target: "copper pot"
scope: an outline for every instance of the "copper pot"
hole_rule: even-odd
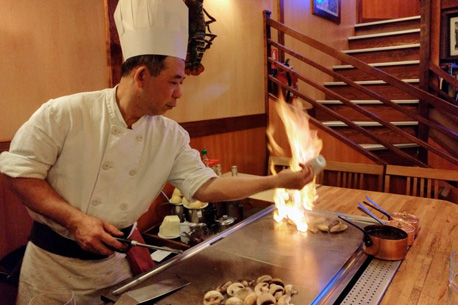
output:
[[[420,226],[419,225],[420,220],[419,219],[417,216],[404,212],[401,212],[397,213],[391,213],[390,215],[393,220],[397,220],[409,223],[410,224],[414,227],[415,231],[415,235],[417,235],[419,231]]]
[[[359,209],[379,222],[380,224],[385,225],[396,227],[406,232],[408,236],[407,240],[408,246],[411,246],[413,243],[415,235],[415,230],[414,226],[409,223],[402,220],[396,219],[391,218],[391,220],[385,221],[381,220],[377,217],[360,203],[358,203],[359,207],[357,208]],[[366,201],[365,204],[366,204],[370,206]]]
[[[407,254],[408,246],[408,236],[406,232],[398,228],[385,225],[370,225],[362,228],[354,223],[345,216],[338,214],[340,218],[363,232],[364,235],[363,240],[363,248],[364,252],[379,259],[386,260],[403,260]]]
[[[401,220],[410,224],[414,226],[415,230],[415,235],[417,235],[421,226],[419,226],[420,220],[417,216],[404,212],[394,213],[389,213],[371,199],[367,196],[366,197],[372,204],[372,205],[366,202],[363,202],[366,204],[377,210],[383,214],[388,217],[388,220],[394,220],[392,219]]]

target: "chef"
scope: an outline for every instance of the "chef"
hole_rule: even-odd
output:
[[[26,304],[36,295],[60,288],[71,289],[75,294],[77,304],[100,304],[100,290],[133,276],[125,254],[115,252],[108,247],[121,249],[125,247],[112,236],[128,236],[139,217],[146,211],[167,181],[181,190],[186,198],[203,202],[239,199],[264,190],[277,187],[299,189],[312,180],[313,170],[307,165],[297,172],[285,171],[275,176],[248,178],[235,177],[219,178],[200,161],[199,152],[189,147],[189,134],[175,122],[161,115],[175,107],[182,93],[188,38],[188,9],[182,0],[120,0],[115,13],[115,19],[123,53],[122,78],[116,87],[93,92],[85,92],[53,99],[43,104],[18,131],[11,143],[10,151],[0,154],[0,168],[9,187],[20,196],[34,221],[21,270],[17,304]]]

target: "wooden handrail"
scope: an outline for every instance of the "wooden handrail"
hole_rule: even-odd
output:
[[[402,90],[419,99],[432,105],[443,112],[447,116],[452,119],[456,119],[458,116],[458,107],[454,105],[447,103],[431,94],[428,93],[420,89],[410,85],[380,70],[370,66],[354,57],[334,49],[291,28],[274,20],[267,18],[266,20],[266,24],[322,52],[349,64],[362,71],[386,82],[393,86]]]
[[[265,22],[266,28],[270,29],[270,26],[310,46],[315,49],[351,65],[356,68],[385,82],[431,105],[453,121],[458,118],[458,107],[420,89],[408,84],[397,78],[342,52],[338,51],[283,24],[266,17]],[[285,52],[305,63],[355,88],[388,106],[447,136],[453,141],[458,141],[458,134],[437,123],[411,111],[407,111],[403,108],[382,95],[364,87],[356,82],[329,69],[299,54],[279,43],[271,40],[270,36],[266,36],[265,43],[269,49],[272,45],[281,52]],[[338,100],[362,114],[448,161],[458,165],[458,158],[457,158],[404,131],[362,107],[358,106],[349,99],[309,79],[303,75],[280,62],[268,57],[271,53],[267,53],[267,65],[273,64],[311,86]],[[343,122],[348,126],[387,148],[402,157],[415,164],[425,167],[430,167],[395,146],[375,136],[356,124],[309,97],[304,95],[297,90],[283,83],[269,74],[267,80],[289,91],[327,113]],[[357,144],[349,144],[360,151],[367,151]],[[339,134],[333,130],[333,134]],[[375,162],[380,163],[380,159]]]
[[[271,45],[280,49],[294,57],[315,68],[327,74],[343,81],[349,85],[374,98],[379,100],[385,104],[426,125],[457,141],[458,141],[458,134],[432,121],[425,118],[418,114],[403,108],[397,104],[377,93],[358,84],[350,79],[339,74],[305,57],[278,43],[268,40]],[[381,119],[377,120],[372,116],[376,116],[364,108],[350,102],[350,104],[346,103],[349,106],[361,113],[366,115],[383,124],[384,120]],[[297,73],[288,67],[283,65],[284,69],[288,69],[293,73]],[[325,92],[331,95],[335,95],[332,90],[331,92]]]
[[[365,129],[356,124],[350,120],[331,110],[327,107],[322,105],[315,100],[309,97],[304,95],[298,91],[293,88],[288,86],[277,79],[269,75],[269,80],[289,91],[290,91],[302,99],[312,104],[316,107],[337,118],[353,129],[363,134],[369,138],[382,145],[413,163],[427,168],[426,164],[416,159],[412,156],[406,153],[395,146],[379,138]]]
[[[429,71],[442,78],[450,85],[456,90],[458,90],[458,82],[455,78],[448,74],[439,67],[431,62],[429,64]],[[448,95],[439,88],[436,86],[429,84],[429,87],[432,88],[435,92],[439,94],[448,101],[453,104],[458,105],[458,101],[454,99]]]
[[[453,163],[458,163],[458,159],[455,158],[431,145],[412,135],[407,133],[389,122],[387,122],[371,112],[353,103],[348,99],[316,83],[308,79],[304,76],[279,62],[269,58],[269,62],[272,62],[282,69],[291,73],[308,84],[339,100],[348,106],[354,109],[376,121],[395,132],[421,146],[427,149],[441,157]],[[359,126],[335,112],[324,106],[312,99],[309,99],[313,105],[325,111],[329,114],[339,119],[352,127],[356,126],[359,128],[353,128],[361,132],[362,128],[364,134],[379,143],[387,147],[391,146],[402,152],[402,151],[385,141],[375,136]],[[287,85],[280,82],[283,88],[290,91],[295,90]],[[276,83],[279,82],[276,78]]]

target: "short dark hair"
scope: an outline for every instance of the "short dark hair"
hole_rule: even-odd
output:
[[[145,65],[148,69],[152,76],[157,76],[165,67],[164,59],[168,56],[162,55],[138,55],[128,59],[122,64],[121,68],[121,72],[122,76],[127,76],[132,70],[134,68],[140,65]]]

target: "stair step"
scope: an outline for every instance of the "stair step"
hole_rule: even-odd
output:
[[[396,121],[405,121],[412,120],[412,117],[405,115],[406,110],[414,113],[418,112],[418,100],[394,100],[392,101],[401,106],[404,111],[399,111],[391,107],[384,104],[380,101],[376,100],[352,100],[353,103],[358,105],[370,112],[387,121],[391,120]],[[317,100],[320,104],[324,105],[331,110],[348,119],[354,121],[368,120],[370,118],[351,107],[344,104],[338,100]],[[335,120],[336,118],[327,112],[317,107],[314,109],[314,116],[317,120],[324,121]]]
[[[398,66],[413,65],[417,65],[421,62],[418,60],[409,60],[407,61],[385,62],[373,63],[367,64],[370,66],[377,68],[379,68],[391,66]],[[355,67],[351,65],[336,65],[332,67],[334,68],[332,69],[336,70],[355,69]]]
[[[409,61],[386,62],[384,63],[373,63],[369,65],[401,79],[406,79],[419,78],[419,60],[411,60]],[[375,80],[375,77],[364,72],[358,69],[351,65],[337,65],[333,67],[334,72],[338,73],[343,76],[353,80]]]
[[[405,137],[385,127],[377,122],[371,121],[354,121],[352,122],[363,128],[378,139],[380,139],[392,144],[397,144],[404,143],[409,140]],[[348,126],[344,122],[338,121],[328,121],[323,123],[324,125],[334,129],[342,135],[357,143],[374,144],[379,144],[374,139],[370,138],[356,130]],[[416,132],[417,132],[418,122],[414,121],[396,121],[391,123],[410,135],[415,136]]]
[[[383,145],[379,144],[358,144],[362,147],[368,150],[372,151],[383,150],[388,150]],[[397,144],[392,144],[398,148],[402,149],[411,148],[418,148],[419,146],[418,144],[414,143],[401,143]]]
[[[403,29],[420,28],[421,16],[413,16],[411,17],[401,18],[385,20],[373,22],[364,23],[356,24],[355,27],[355,31],[357,35],[361,34],[361,35],[373,33],[378,33],[388,31]]]
[[[411,95],[380,80],[374,80],[372,81],[358,81],[357,83],[365,87],[365,88],[375,92],[391,100],[394,99],[411,99]],[[333,91],[338,94],[348,99],[352,100],[371,99],[371,97],[365,93],[343,82],[326,82],[325,86]],[[414,79],[410,80],[402,80],[411,85],[418,87],[419,83],[419,79]],[[334,97],[330,95],[326,95],[325,99],[334,99]]]
[[[356,49],[372,47],[380,47],[402,45],[416,43],[420,42],[420,28],[416,29],[412,29],[400,31],[396,31],[380,33],[361,35],[353,36],[348,38],[349,42],[349,49]]]
[[[384,126],[379,123],[374,121],[352,121],[357,125],[363,127],[379,127]],[[329,127],[346,127],[349,126],[345,123],[341,121],[323,121],[322,124]],[[390,123],[396,126],[418,126],[418,121],[392,121]]]
[[[353,103],[360,105],[383,105],[383,102],[382,102],[378,100],[349,100]],[[415,104],[415,105],[419,103],[419,99],[407,99],[403,100],[393,100],[391,101],[397,104],[408,104],[410,105]],[[326,105],[343,105],[343,103],[339,100],[317,100],[317,102]]]
[[[343,52],[356,58],[367,63],[384,62],[400,61],[413,60],[418,60],[419,56],[419,52],[420,44],[416,43],[412,44],[393,46],[386,47],[368,48],[359,49],[351,50],[344,50]]]
[[[382,80],[367,80],[363,81],[355,81],[355,83],[362,85],[379,85],[388,84],[384,81]],[[347,83],[339,81],[336,81],[332,82],[324,82],[324,85],[327,87],[338,86],[349,86]],[[406,83],[413,84],[419,83],[419,79],[403,79],[402,81]]]

